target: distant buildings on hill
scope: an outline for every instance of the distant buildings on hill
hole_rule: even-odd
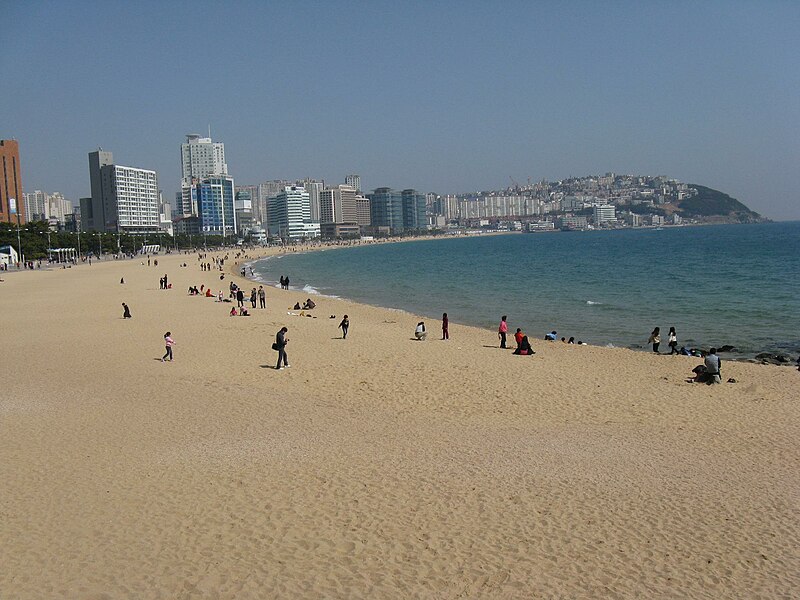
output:
[[[552,182],[544,181],[499,190],[447,195],[379,187],[371,193],[362,193],[361,176],[347,173],[343,183],[330,184],[311,178],[293,181],[277,179],[256,184],[237,186],[226,161],[225,143],[190,133],[180,145],[180,188],[172,203],[163,200],[156,171],[115,164],[112,152],[100,149],[89,153],[90,196],[81,199],[78,206],[58,192],[22,191],[18,143],[14,140],[0,140],[0,157],[4,168],[0,176],[0,221],[48,221],[52,229],[95,231],[138,234],[161,233],[268,239],[344,238],[365,235],[390,235],[475,227],[539,231],[682,224],[679,203],[693,198],[699,191],[695,187],[664,177],[607,174]]]

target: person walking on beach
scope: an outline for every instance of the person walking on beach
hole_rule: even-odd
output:
[[[168,280],[167,274],[164,274],[163,280],[164,284],[164,289],[169,289]]]
[[[244,304],[244,295],[242,290],[241,289],[237,289],[236,294],[236,298],[238,307],[242,307]]]
[[[169,357],[169,361],[173,361],[173,352],[172,348],[175,344],[175,341],[171,337],[171,332],[167,331],[164,335],[165,346],[166,350],[165,355],[161,359],[162,363]]]
[[[343,329],[342,330],[342,339],[346,339],[349,327],[349,320],[348,315],[345,314],[342,320],[339,325],[339,328]]]
[[[290,281],[288,276],[284,276],[284,289],[289,290],[289,287]]]
[[[500,339],[500,348],[506,349],[506,338],[508,330],[507,317],[506,315],[503,315],[498,329],[498,335]]]
[[[259,286],[258,293],[259,300],[260,304],[260,308],[265,309],[266,307],[266,296],[265,291],[263,288],[263,286]]]
[[[655,327],[647,342],[652,344],[652,349],[654,353],[659,353],[660,337],[660,327]]]
[[[272,348],[278,351],[278,362],[277,360],[276,370],[281,370],[285,368],[281,366],[282,363],[286,367],[290,367],[287,354],[285,348],[289,341],[285,336],[289,329],[285,326],[280,329],[276,335],[276,340]]]
[[[126,319],[131,318],[131,314],[129,308],[127,304],[123,302],[122,304],[123,310],[123,319]]]
[[[251,307],[254,309],[256,308],[256,301],[257,295],[256,288],[252,288],[252,290],[250,296]]]
[[[677,337],[675,328],[674,326],[670,327],[668,335],[668,345],[670,348],[670,355],[679,354],[677,347]]]
[[[449,340],[449,321],[447,313],[443,313],[442,320],[442,340]]]

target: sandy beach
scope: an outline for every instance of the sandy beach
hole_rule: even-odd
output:
[[[201,272],[196,254],[158,256],[158,267],[110,259],[70,269],[1,274],[0,309],[3,354],[0,405],[0,598],[792,598],[800,591],[800,372],[792,368],[725,362],[723,376],[737,381],[714,386],[685,383],[699,359],[541,341],[542,332],[529,332],[536,355],[524,358],[499,349],[495,332],[450,323],[450,341],[441,341],[439,321],[427,320],[428,340],[413,341],[417,315],[320,297],[312,318],[287,313],[306,293],[267,288],[267,310],[251,309],[252,317],[228,317],[231,304],[186,294],[190,284],[227,292],[231,278],[249,292],[255,284],[237,276],[232,251],[224,282],[217,271]],[[287,326],[289,368],[277,372],[272,344],[280,327]],[[161,363],[165,331],[175,339],[175,362]],[[352,322],[346,341],[337,327],[345,312]],[[167,273],[173,289],[159,290],[159,278]],[[121,302],[128,303],[133,317],[123,321]]]

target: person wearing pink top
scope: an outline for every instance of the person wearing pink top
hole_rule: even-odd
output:
[[[168,357],[171,362],[173,359],[173,353],[172,348],[175,344],[174,340],[171,337],[171,332],[167,331],[164,336],[166,352],[164,356],[162,357],[161,361],[164,362]]]
[[[498,330],[498,334],[500,338],[500,348],[506,348],[506,337],[508,330],[507,320],[507,316],[503,314]]]

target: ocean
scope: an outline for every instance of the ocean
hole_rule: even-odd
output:
[[[704,348],[732,344],[738,351],[728,354],[729,358],[745,358],[764,351],[796,355],[800,348],[800,222],[598,231],[451,237],[402,243],[368,245],[286,255],[259,261],[252,266],[258,279],[271,283],[288,274],[292,289],[345,298],[362,303],[405,310],[438,321],[446,311],[451,322],[451,334],[456,338],[458,322],[494,330],[502,315],[507,315],[511,332],[520,326],[534,341],[550,331],[592,344],[645,349],[650,332],[659,325],[664,351],[669,327],[676,327],[680,346]]]

